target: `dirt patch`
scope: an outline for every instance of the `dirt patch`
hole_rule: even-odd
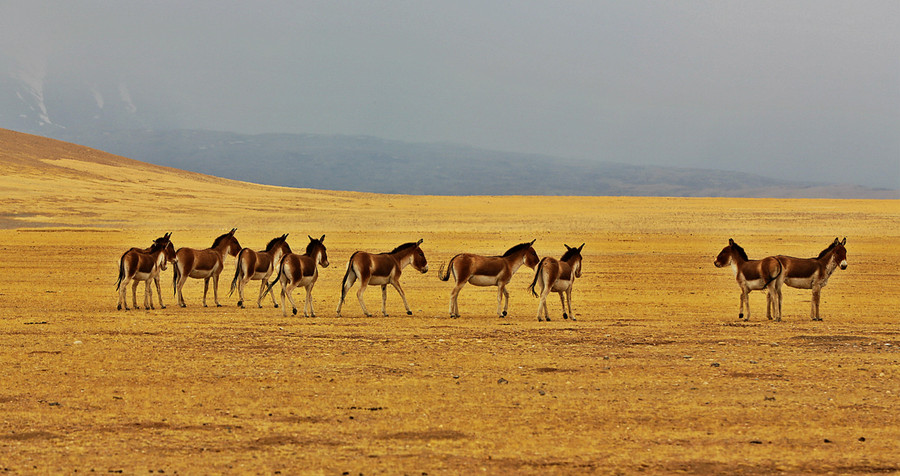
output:
[[[22,441],[45,440],[60,438],[61,436],[45,431],[32,431],[28,432],[12,433],[4,435],[0,435],[0,439],[12,441]]]

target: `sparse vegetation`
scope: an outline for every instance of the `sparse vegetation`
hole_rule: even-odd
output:
[[[0,394],[0,468],[13,473],[123,472],[128,473],[436,474],[659,473],[730,474],[817,473],[866,474],[898,472],[897,443],[900,439],[900,338],[895,315],[900,299],[900,204],[896,201],[697,199],[587,197],[421,197],[299,190],[246,184],[151,166],[40,138],[0,131],[0,244],[0,360],[5,378]],[[120,253],[171,231],[175,246],[203,247],[235,226],[241,245],[261,249],[272,237],[290,232],[291,247],[302,248],[305,237],[326,234],[331,267],[321,270],[314,297],[319,318],[282,317],[280,308],[237,308],[237,296],[221,298],[224,308],[177,307],[170,296],[167,310],[117,311],[114,285]],[[358,306],[345,306],[343,318],[333,316],[347,259],[355,249],[378,251],[420,239],[432,271],[460,251],[497,255],[513,243],[533,240],[540,256],[560,254],[563,243],[585,242],[583,272],[573,292],[574,323],[562,320],[557,302],[551,301],[552,322],[536,322],[537,301],[526,289],[534,275],[525,267],[511,280],[509,318],[496,318],[496,288],[470,288],[460,296],[463,318],[447,318],[450,285],[430,274],[406,273],[402,281],[414,315],[407,317],[397,295],[388,294],[388,317],[365,318]],[[822,296],[822,323],[809,320],[809,291],[784,289],[784,322],[766,321],[763,294],[751,293],[752,321],[737,321],[738,290],[730,271],[713,267],[714,255],[734,236],[753,258],[776,254],[814,256],[836,236],[847,236],[849,269],[836,271]],[[186,294],[201,296],[202,281],[190,280]],[[236,262],[229,256],[223,275],[232,276]],[[367,304],[376,309],[380,293],[368,293]],[[171,282],[171,265],[162,282]]]

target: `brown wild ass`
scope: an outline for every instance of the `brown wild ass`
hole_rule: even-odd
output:
[[[443,281],[448,281],[452,273],[456,284],[450,294],[450,317],[460,317],[458,305],[458,295],[461,289],[467,282],[477,286],[498,286],[497,309],[498,317],[506,317],[509,301],[509,294],[506,287],[514,274],[523,263],[532,269],[538,264],[539,259],[533,247],[534,239],[530,242],[522,243],[511,248],[501,256],[489,257],[466,253],[456,255],[448,262],[446,275],[442,264],[438,277]],[[503,299],[504,295],[507,300],[503,307]]]
[[[541,314],[542,309],[547,321],[550,321],[546,299],[551,291],[559,293],[561,301],[564,319],[576,320],[571,308],[571,295],[575,278],[581,278],[581,269],[582,257],[580,253],[585,244],[575,248],[564,244],[567,250],[558,261],[551,257],[544,257],[538,265],[534,279],[530,286],[531,293],[540,299],[537,315],[538,322],[542,321]],[[536,285],[540,285],[541,289],[540,297],[535,289]],[[566,311],[568,306],[568,314]]]
[[[767,317],[776,321],[781,321],[781,287],[783,280],[783,268],[779,260],[771,256],[760,260],[749,260],[745,250],[729,238],[729,245],[722,250],[714,261],[715,266],[720,268],[730,265],[735,273],[736,280],[741,289],[740,308],[739,319],[750,320],[749,291],[766,289],[767,295]],[[746,307],[746,319],[744,315],[744,307]]]
[[[304,317],[315,317],[311,295],[312,290],[318,278],[317,264],[324,268],[329,266],[326,249],[323,243],[325,235],[317,240],[308,235],[310,242],[307,247],[304,256],[292,253],[285,254],[280,261],[276,277],[268,286],[265,292],[269,294],[276,283],[280,281],[282,285],[281,302],[283,309],[283,315],[287,318],[287,308],[285,304],[285,295],[291,304],[293,314],[296,315],[298,310],[292,295],[293,290],[298,287],[304,287],[306,291],[306,302],[304,308]]]
[[[341,317],[341,309],[346,295],[357,279],[360,279],[360,287],[356,294],[363,311],[367,317],[372,317],[364,304],[363,295],[368,285],[380,285],[382,289],[382,313],[384,317],[388,317],[386,310],[387,284],[393,285],[401,297],[408,316],[412,314],[399,281],[403,268],[411,263],[416,270],[424,274],[428,271],[427,261],[423,252],[420,247],[423,239],[417,241],[403,244],[388,253],[373,254],[362,251],[356,251],[351,257],[342,284],[341,297],[336,310],[337,316]]]
[[[821,321],[819,310],[821,288],[825,287],[833,271],[839,266],[843,271],[848,266],[845,247],[846,237],[840,242],[837,238],[815,258],[804,259],[785,256],[776,256],[784,270],[784,284],[795,288],[812,290],[811,311],[811,319],[815,321]]]
[[[237,257],[235,274],[230,288],[229,297],[237,288],[239,295],[238,307],[244,308],[244,287],[251,280],[262,280],[257,301],[258,308],[262,308],[261,301],[268,283],[268,279],[274,271],[274,267],[279,263],[283,255],[291,253],[291,249],[286,240],[288,233],[271,240],[263,251],[254,251],[249,248],[242,249]],[[273,292],[271,296],[275,308],[279,308]]]
[[[210,278],[213,282],[215,306],[221,307],[217,297],[218,279],[224,268],[224,255],[236,256],[242,247],[234,236],[235,228],[231,231],[216,238],[211,247],[204,250],[200,250],[189,248],[180,248],[176,253],[173,283],[180,307],[186,307],[182,292],[183,287],[187,278],[204,279],[203,307],[207,307],[206,300]]]
[[[120,257],[118,278],[116,284],[116,288],[119,293],[117,309],[124,309],[128,311],[126,294],[128,282],[133,281],[133,305],[135,309],[139,309],[136,298],[136,289],[140,281],[145,281],[144,305],[145,309],[154,309],[152,301],[152,291],[150,286],[151,280],[155,283],[159,300],[160,308],[165,309],[162,298],[159,279],[160,272],[167,269],[166,263],[175,259],[174,247],[170,240],[171,233],[166,233],[163,237],[157,238],[148,249],[132,248],[127,251]]]

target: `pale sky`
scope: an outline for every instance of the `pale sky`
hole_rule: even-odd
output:
[[[360,134],[413,142],[451,142],[486,148],[643,165],[652,164],[744,171],[774,177],[900,188],[900,1],[720,1],[412,1],[198,1],[0,0],[0,54],[40,71],[48,68],[88,83],[123,82],[138,109],[160,117],[159,127],[258,132]]]

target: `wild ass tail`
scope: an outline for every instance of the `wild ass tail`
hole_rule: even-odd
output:
[[[117,292],[120,288],[121,282],[123,281],[125,273],[124,266],[124,254],[123,256],[120,260],[119,265],[119,269],[118,278],[115,284]]]
[[[780,277],[783,272],[783,265],[780,260],[776,258],[775,260],[777,264],[777,272],[774,277],[770,277],[766,282],[764,288],[767,288],[769,284],[776,280]]]
[[[353,265],[353,261],[355,257],[359,252],[359,251],[353,253],[349,259],[347,269],[343,278],[341,282],[341,303],[344,299],[349,286],[346,286],[348,280],[349,280]]]
[[[268,284],[264,293],[260,298],[260,300],[270,293],[272,289],[279,280],[283,271],[284,261],[287,256],[288,255],[284,255],[279,262],[278,269],[272,282]]]
[[[176,259],[173,263],[174,264],[173,279],[173,294],[177,296],[177,285],[180,277],[180,273],[179,264],[177,258]]]
[[[539,264],[536,270],[534,278],[528,289],[529,289],[534,297],[540,297],[535,290],[535,287],[540,276],[545,262],[546,261],[542,259]]]
[[[441,266],[438,273],[438,276],[441,281],[448,281],[450,277],[452,270],[452,264],[454,259],[456,259],[456,256],[450,260],[446,265],[446,274],[445,271],[445,266],[443,263]]]
[[[239,253],[236,258],[236,268],[234,277],[231,283],[230,291],[229,292],[229,297],[233,294],[237,286],[238,281],[241,273],[242,267],[242,263],[241,258],[245,250],[246,249],[242,249]]]

